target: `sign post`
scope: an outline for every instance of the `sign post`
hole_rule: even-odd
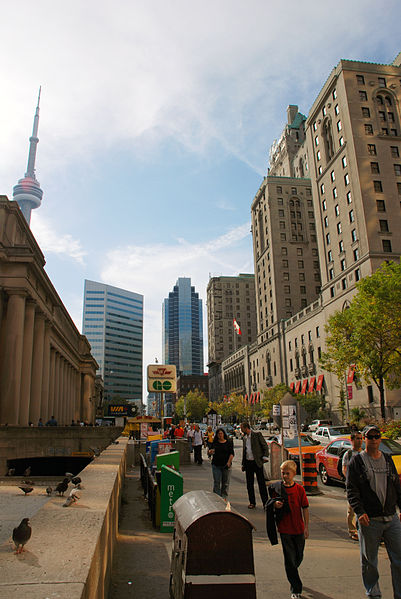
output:
[[[299,422],[299,403],[290,393],[286,393],[280,402],[282,416],[281,421],[282,419],[282,456],[284,460],[284,442],[285,438],[294,439],[298,437],[299,460],[300,464],[300,472],[303,480],[302,448]]]
[[[163,405],[164,393],[176,393],[176,365],[166,365],[154,364],[152,365],[148,365],[147,370],[147,384],[148,392],[155,393],[160,393],[160,416],[163,426]]]

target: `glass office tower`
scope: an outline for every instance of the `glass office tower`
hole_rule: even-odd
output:
[[[194,374],[203,374],[203,333],[202,302],[191,283],[191,278],[179,278],[172,291],[163,303],[163,362],[167,364],[174,364],[177,369],[177,374],[189,375]]]
[[[99,365],[99,373],[104,377],[104,397],[106,401],[118,397],[125,399],[142,399],[143,339],[143,296],[129,291],[85,279],[83,318],[83,334],[87,336],[92,348],[92,353]]]

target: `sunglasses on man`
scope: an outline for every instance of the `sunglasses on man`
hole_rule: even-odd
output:
[[[379,434],[375,434],[371,435],[367,435],[366,438],[370,440],[375,439],[376,439],[376,440],[381,438],[381,435]]]

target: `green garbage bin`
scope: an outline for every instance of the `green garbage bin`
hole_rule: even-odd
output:
[[[156,455],[156,469],[161,471],[161,466],[164,465],[172,468],[179,471],[180,460],[179,459],[179,451],[174,451],[172,452],[164,453]]]
[[[160,498],[161,496],[160,511],[160,532],[174,532],[175,513],[172,507],[176,500],[180,498],[183,494],[183,476],[177,471],[162,464],[161,469]]]

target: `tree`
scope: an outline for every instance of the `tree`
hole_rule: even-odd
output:
[[[321,364],[327,370],[335,373],[340,380],[344,377],[347,369],[354,364],[358,373],[367,383],[373,381],[379,390],[381,415],[385,419],[385,402],[384,385],[391,389],[401,385],[401,263],[385,263],[372,275],[361,280],[357,285],[357,291],[348,308],[331,316],[326,327],[327,336],[326,341],[327,351],[321,356]]]
[[[247,420],[251,418],[253,410],[252,406],[246,401],[242,395],[232,394],[226,401],[222,401],[216,404],[213,404],[213,408],[221,415],[223,422],[237,422],[243,420]]]
[[[207,411],[208,407],[208,401],[205,395],[197,389],[196,390],[188,392],[185,398],[180,398],[175,405],[175,412],[180,418],[184,418],[184,406],[185,408],[187,419],[193,422],[201,422]]]
[[[324,404],[325,402],[324,397],[316,393],[308,393],[303,395],[301,394],[297,394],[296,397],[300,404],[303,408],[307,414],[309,420],[311,421],[316,418],[317,418],[320,411],[324,410]]]
[[[261,404],[262,414],[264,416],[267,418],[272,418],[272,409],[274,404],[278,404],[285,394],[289,392],[291,393],[290,389],[283,383],[281,383],[270,389],[266,389],[264,392]]]

